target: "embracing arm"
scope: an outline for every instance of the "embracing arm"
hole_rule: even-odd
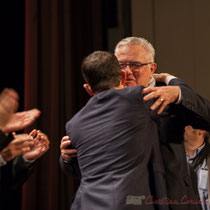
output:
[[[69,136],[64,136],[61,141],[60,148],[61,154],[59,162],[62,169],[66,174],[71,176],[76,177],[81,176],[79,167],[77,157],[77,150],[71,148],[71,142]]]
[[[181,99],[178,105],[181,109],[183,115],[185,115],[187,125],[191,125],[196,128],[210,131],[210,102],[206,99],[202,97],[198,94],[193,91],[184,81],[178,78],[174,78],[169,81],[169,82],[168,86],[154,87],[146,88],[144,89],[144,93],[150,93],[144,97],[144,100],[149,100],[153,98],[158,98],[155,103],[151,106],[152,111],[153,110],[159,106],[160,106],[161,112],[169,103],[175,103],[178,99],[180,93],[181,95]],[[161,74],[157,77],[159,82],[161,82],[165,81],[165,76],[170,74],[168,74],[163,73],[164,77],[160,77]],[[161,98],[163,99],[161,103]]]
[[[73,157],[70,161],[65,161],[61,155],[59,161],[61,169],[68,175],[71,175],[69,176],[80,178],[81,176],[79,167],[77,157]]]
[[[205,98],[201,96],[195,92],[185,83],[181,80],[177,78],[170,81],[169,85],[179,85],[181,89],[181,101],[180,105],[184,107],[186,110],[189,123],[196,128],[199,128],[205,130],[210,130],[210,101]]]

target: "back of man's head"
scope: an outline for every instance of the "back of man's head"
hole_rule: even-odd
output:
[[[81,69],[84,80],[89,84],[93,92],[95,93],[111,88],[116,87],[120,85],[121,73],[120,67],[117,59],[113,53],[105,51],[96,51],[85,57],[81,65]]]

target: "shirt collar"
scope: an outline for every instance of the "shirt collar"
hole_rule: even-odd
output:
[[[154,77],[152,77],[148,86],[148,87],[152,87],[156,86],[156,81]]]
[[[187,153],[186,154],[188,160],[193,160],[204,147],[205,145],[205,143],[203,144],[195,150],[194,151],[193,157],[189,157]]]

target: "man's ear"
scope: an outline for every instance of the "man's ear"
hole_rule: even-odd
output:
[[[127,77],[127,72],[123,70],[121,70],[121,84],[124,85],[125,85]]]
[[[150,80],[153,76],[153,75],[155,72],[157,68],[157,64],[153,62],[153,63],[150,64]]]
[[[83,86],[84,88],[90,96],[91,96],[95,95],[91,88],[89,84],[84,84]]]
[[[154,62],[151,64],[150,65],[151,73],[154,74],[157,68],[157,64]]]

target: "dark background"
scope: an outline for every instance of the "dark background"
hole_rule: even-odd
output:
[[[20,110],[24,109],[23,108],[24,88],[24,38],[25,4],[24,0],[19,0],[15,1],[2,1],[0,4],[0,24],[1,30],[0,34],[1,46],[0,48],[1,52],[1,62],[0,69],[1,67],[0,91],[5,87],[13,88],[19,93],[20,97]]]
[[[0,21],[1,31],[0,35],[1,45],[1,73],[2,75],[0,81],[0,92],[4,87],[14,88],[18,92],[20,97],[20,101],[19,110],[23,110],[24,106],[24,71],[25,53],[24,49],[25,45],[25,0],[16,0],[11,1],[2,1],[0,8]],[[120,6],[116,0],[99,0],[101,5],[101,9],[102,17],[101,15],[102,33],[101,32],[102,39],[101,50],[109,50],[113,51],[116,43],[120,39],[131,35],[131,22],[130,9],[131,5],[129,0],[120,1]],[[109,32],[109,28],[118,28],[118,33],[114,37],[110,37]],[[119,23],[118,17],[123,19],[123,25]],[[78,36],[77,33],[72,32],[72,36]],[[83,104],[79,106],[79,108],[85,103],[87,99],[85,99]],[[80,60],[84,59],[81,56]]]

